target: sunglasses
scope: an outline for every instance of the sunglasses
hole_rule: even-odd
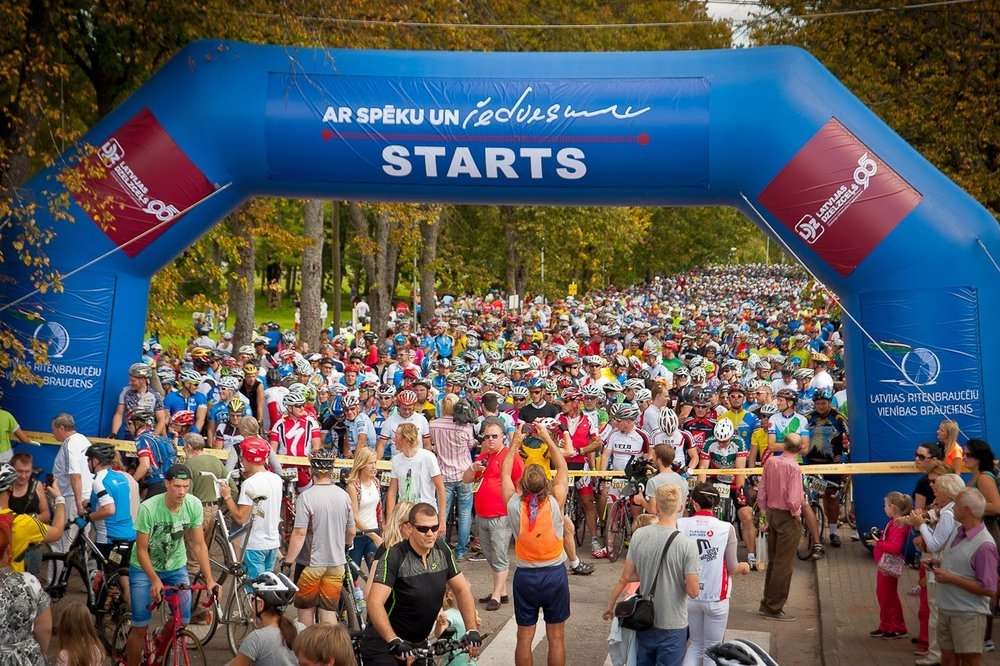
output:
[[[484,439],[498,439],[502,436],[499,434],[485,434],[481,437]]]
[[[517,397],[513,399],[516,402],[520,401],[524,401],[527,399],[522,397]]]
[[[542,389],[531,389],[529,392],[533,394],[541,393],[542,391]]]
[[[435,533],[439,530],[440,524],[436,524],[431,526],[423,525],[412,525],[412,527],[422,534],[428,534]]]
[[[926,460],[930,458],[930,456],[917,453],[916,455],[915,453],[915,459],[923,461],[924,460]]]

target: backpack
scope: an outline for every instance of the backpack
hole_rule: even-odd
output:
[[[455,405],[453,415],[454,423],[461,424],[474,424],[478,422],[478,413],[472,402],[466,398],[461,398]]]
[[[172,467],[176,460],[177,456],[177,449],[173,442],[166,437],[156,436],[149,432],[139,436],[145,437],[153,456],[151,462],[152,469],[157,472],[162,476]]]

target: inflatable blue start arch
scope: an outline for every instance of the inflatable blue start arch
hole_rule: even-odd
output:
[[[482,53],[319,50],[206,41],[191,44],[85,136],[91,155],[68,155],[32,179],[22,191],[43,226],[57,232],[48,254],[65,279],[63,293],[33,293],[23,270],[3,267],[21,278],[5,285],[2,316],[27,342],[47,343],[49,360],[32,364],[45,386],[16,385],[4,397],[25,428],[45,430],[56,412],[73,412],[82,433],[104,434],[144,334],[150,276],[241,203],[253,195],[492,204],[633,205],[734,205],[794,251],[859,320],[846,326],[853,461],[911,460],[916,443],[931,439],[943,414],[957,420],[964,437],[987,437],[1000,444],[1000,357],[983,355],[981,331],[994,329],[1000,309],[1000,274],[991,257],[1000,255],[1000,231],[993,216],[911,148],[806,52],[792,48],[659,53]],[[868,476],[857,480],[860,525],[882,524],[882,495],[891,488],[911,489],[912,478]],[[46,202],[62,193],[68,169],[88,186],[69,193],[71,224],[55,220]]]

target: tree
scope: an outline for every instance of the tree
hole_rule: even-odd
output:
[[[437,252],[438,240],[447,211],[438,206],[423,207],[428,213],[426,217],[418,222],[421,241],[419,259],[419,291],[421,308],[420,317],[421,324],[427,326],[436,315],[436,300],[435,287],[437,267]]]
[[[230,235],[235,238],[245,238],[245,242],[237,244],[234,260],[230,265],[231,269],[227,288],[228,300],[227,304],[230,316],[235,318],[233,330],[233,344],[236,349],[243,345],[252,343],[254,327],[255,309],[254,287],[256,250],[256,241],[251,232],[251,221],[247,215],[236,213],[227,218],[226,227]]]
[[[309,243],[302,251],[302,285],[300,297],[300,338],[309,345],[310,350],[317,351],[322,327],[321,311],[322,289],[322,260],[324,229],[323,211],[325,202],[319,199],[308,199],[304,206],[304,235]]]

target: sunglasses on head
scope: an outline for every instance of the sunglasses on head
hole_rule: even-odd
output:
[[[434,533],[438,531],[440,526],[439,523],[431,526],[423,525],[413,525],[412,527],[422,534],[429,534]]]

